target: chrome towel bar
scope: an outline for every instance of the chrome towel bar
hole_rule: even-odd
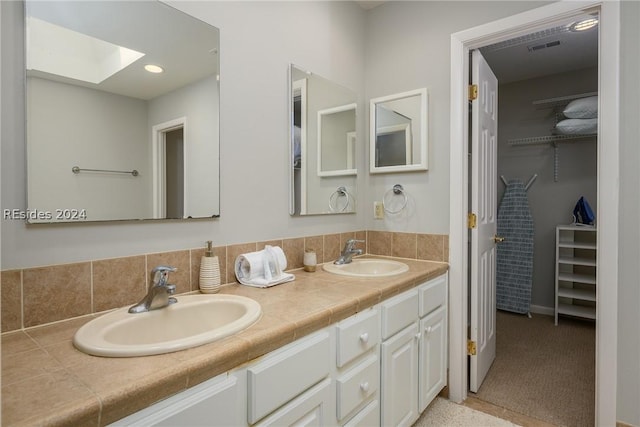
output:
[[[93,172],[100,172],[115,173],[130,174],[135,177],[136,177],[140,174],[137,170],[125,171],[111,170],[99,169],[89,169],[81,168],[77,166],[73,166],[71,171],[75,174],[79,174],[79,173],[84,171]]]

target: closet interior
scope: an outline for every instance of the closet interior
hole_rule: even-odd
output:
[[[593,425],[594,383],[595,374],[594,351],[595,332],[596,276],[596,260],[597,218],[590,224],[576,224],[574,210],[581,197],[595,212],[597,204],[597,143],[598,37],[597,16],[584,15],[582,21],[595,20],[594,26],[580,32],[575,27],[576,19],[545,30],[482,48],[481,52],[498,79],[498,194],[498,201],[504,201],[507,189],[515,181],[521,182],[533,225],[533,250],[528,307],[501,311],[500,269],[505,262],[516,270],[527,271],[527,259],[510,249],[511,259],[502,259],[498,245],[498,310],[496,359],[477,395],[501,407],[514,410],[555,425]],[[581,400],[571,393],[550,389],[542,393],[527,385],[526,370],[536,370],[522,361],[504,364],[501,360],[501,349],[530,346],[531,353],[539,351],[534,346],[544,346],[549,343],[548,354],[542,353],[534,363],[549,364],[539,375],[566,375],[566,378],[538,378],[534,380],[553,384],[558,380],[583,389]],[[487,389],[501,386],[493,371],[518,364],[522,367],[509,373],[510,381],[521,384],[517,393]],[[557,352],[580,358],[579,362],[557,360]],[[591,218],[580,210],[577,221],[590,222]],[[570,366],[559,373],[551,364]],[[584,350],[582,356],[569,350],[578,346]],[[536,339],[542,327],[547,338]],[[514,401],[518,399],[530,400],[534,405]],[[512,331],[514,322],[520,326],[517,334]],[[566,332],[573,327],[580,329],[580,333]],[[575,376],[588,383],[575,384]],[[500,228],[500,207],[498,213],[498,236]],[[572,335],[583,341],[574,344]],[[511,332],[502,330],[508,322]],[[564,338],[558,339],[548,334],[555,334]],[[527,396],[527,389],[536,394]],[[517,289],[520,296],[527,293]]]

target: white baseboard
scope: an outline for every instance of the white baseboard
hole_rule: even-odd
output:
[[[530,312],[533,313],[547,315],[554,316],[555,312],[553,307],[548,307],[536,305],[531,305],[530,308]]]

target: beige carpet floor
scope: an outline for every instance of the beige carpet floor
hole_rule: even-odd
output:
[[[493,416],[452,402],[438,396],[423,413],[412,427],[514,427],[516,425],[508,421]]]
[[[498,311],[497,318],[497,343],[496,358],[476,397],[482,400],[559,426],[576,427],[594,426],[595,403],[595,323],[561,317],[558,326],[554,326],[553,317],[535,314],[530,320],[527,316]]]

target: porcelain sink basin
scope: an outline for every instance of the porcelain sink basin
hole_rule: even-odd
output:
[[[103,315],[82,326],[74,336],[73,343],[79,350],[92,355],[112,357],[127,357],[153,355],[181,350],[212,342],[242,331],[257,321],[262,313],[259,303],[249,298],[235,295],[216,294],[212,295],[197,295],[177,296],[178,302],[167,307],[143,313],[133,314],[128,313],[128,306]]]
[[[398,261],[383,259],[354,259],[348,264],[338,265],[331,263],[327,263],[323,265],[324,270],[335,274],[358,277],[385,277],[397,275],[405,272],[409,270],[408,265]]]

